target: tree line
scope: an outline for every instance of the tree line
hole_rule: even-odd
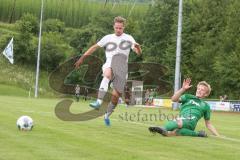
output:
[[[216,1],[206,0],[183,0],[183,19],[181,69],[181,78],[191,77],[193,82],[204,80],[210,83],[213,89],[212,97],[216,98],[220,95],[226,94],[232,99],[239,99],[240,93],[240,67],[239,62],[240,52],[240,40],[239,36],[240,30],[240,1],[236,0],[220,0]],[[143,57],[138,57],[130,53],[130,61],[149,62],[159,63],[167,67],[168,71],[163,78],[171,84],[174,84],[175,57],[176,49],[177,19],[178,20],[178,0],[155,0],[153,5],[149,5],[147,12],[137,16],[131,16],[127,17],[126,33],[133,35],[138,42],[142,45],[143,51]],[[66,27],[65,22],[58,19],[45,19],[43,26],[43,41],[42,48],[41,67],[46,70],[52,70],[71,56],[80,55],[91,45],[95,43],[103,36],[113,32],[112,23],[114,17],[121,14],[102,9],[96,16],[89,17],[89,23],[77,28]],[[17,33],[15,50],[17,59],[19,63],[29,63],[29,65],[35,64],[37,41],[38,25],[38,18],[32,14],[28,13],[23,15],[14,25],[14,29]],[[2,48],[12,33],[1,33],[0,42]],[[103,50],[99,50],[94,54],[104,59]],[[77,80],[76,74],[74,79]]]

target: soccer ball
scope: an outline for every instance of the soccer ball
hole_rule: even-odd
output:
[[[19,130],[24,131],[31,131],[33,127],[33,121],[31,117],[27,116],[20,116],[22,117],[18,118],[17,122],[17,126]]]

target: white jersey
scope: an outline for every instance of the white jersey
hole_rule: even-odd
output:
[[[133,49],[136,42],[132,36],[124,33],[120,36],[118,36],[114,34],[110,34],[103,37],[97,44],[98,46],[106,48],[105,49],[106,63],[111,63],[112,57],[117,54],[123,54],[129,57],[130,49]],[[127,57],[127,61],[128,63],[128,59]]]

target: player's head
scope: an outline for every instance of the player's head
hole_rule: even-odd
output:
[[[124,31],[125,26],[125,22],[126,20],[122,17],[118,16],[114,18],[114,25],[113,26],[115,34],[118,36],[122,35]]]
[[[211,87],[206,81],[202,81],[198,83],[196,93],[196,97],[200,98],[204,98],[210,95],[211,91]]]

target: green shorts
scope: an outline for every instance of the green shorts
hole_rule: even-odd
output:
[[[197,121],[196,120],[184,119],[182,120],[183,124],[182,128],[186,128],[194,131],[197,124]]]

